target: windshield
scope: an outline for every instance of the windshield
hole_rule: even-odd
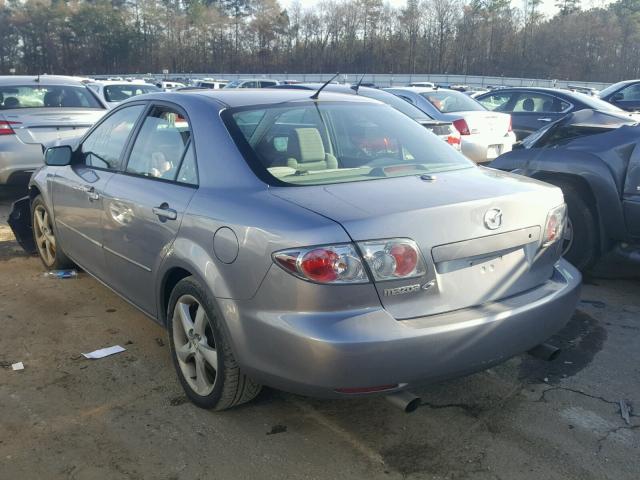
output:
[[[611,111],[624,112],[623,110],[615,106],[610,103],[595,97],[578,92],[573,92],[572,95],[576,97],[590,109],[599,110]]]
[[[393,94],[376,90],[362,90],[362,89],[357,92],[361,96],[372,98],[380,101],[389,105],[413,119],[422,119],[429,118],[426,114],[416,107],[399,97]]]
[[[606,97],[607,96],[611,93],[615,91],[629,83],[628,81],[622,81],[613,84],[604,89],[600,91],[598,95],[602,98]]]
[[[135,84],[124,84],[120,85],[108,85],[104,87],[104,95],[106,100],[110,102],[120,102],[137,95],[161,91],[160,89],[153,85]]]
[[[239,148],[256,174],[270,184],[317,185],[361,181],[384,178],[425,174],[472,167],[473,163],[423,127],[403,114],[386,105],[349,102],[332,102],[322,103],[307,102],[284,105],[274,105],[228,110],[222,116]]]
[[[484,111],[486,109],[476,101],[463,93],[450,90],[436,90],[422,93],[420,95],[427,99],[433,106],[443,113],[449,113],[465,111]]]
[[[104,108],[94,96],[90,92],[87,87],[81,86],[74,86],[56,85],[10,86],[4,85],[0,87],[0,110],[35,108],[87,108],[100,109]]]
[[[235,80],[231,81],[224,86],[224,88],[238,88],[238,86],[243,82],[240,80]]]

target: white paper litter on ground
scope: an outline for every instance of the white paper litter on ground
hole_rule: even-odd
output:
[[[24,365],[22,362],[19,362],[12,364],[12,369],[15,371],[20,370],[24,370]]]
[[[88,353],[82,353],[83,356],[88,359],[98,359],[118,353],[126,350],[126,349],[118,345],[113,346],[101,349]]]

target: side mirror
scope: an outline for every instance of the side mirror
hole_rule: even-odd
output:
[[[617,92],[611,97],[611,101],[614,102],[622,101],[624,98],[624,94],[621,92]]]
[[[45,164],[49,166],[65,166],[71,164],[72,154],[72,150],[70,146],[65,145],[63,146],[59,146],[51,147],[46,150],[44,155],[45,159]]]

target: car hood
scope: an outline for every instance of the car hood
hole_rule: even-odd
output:
[[[385,290],[390,287],[405,286],[412,281],[389,281],[377,285],[383,304],[396,318],[408,318],[472,306],[501,298],[539,285],[550,277],[556,257],[540,261],[539,251],[541,236],[549,210],[564,203],[560,189],[535,180],[487,168],[473,167],[460,170],[437,174],[432,182],[417,176],[309,187],[272,187],[272,194],[338,222],[354,241],[400,237],[416,241],[429,266],[430,275],[418,281],[436,283],[435,293],[421,299],[386,297]],[[484,216],[493,208],[502,211],[502,225],[493,231],[487,227]],[[492,274],[488,276],[476,260],[478,255],[491,262]]]

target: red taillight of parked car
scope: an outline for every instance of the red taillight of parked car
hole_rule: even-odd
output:
[[[10,135],[15,134],[15,132],[12,127],[12,126],[17,125],[21,122],[16,122],[6,121],[0,120],[0,135]]]
[[[402,238],[398,239],[375,240],[358,243],[359,253],[353,244],[343,244],[286,250],[274,253],[273,258],[276,264],[297,277],[313,282],[327,284],[342,284],[365,283],[370,281],[365,265],[375,281],[397,280],[418,277],[426,274],[426,267],[420,251],[413,240]]]
[[[512,124],[512,119],[510,115],[509,117],[509,121],[507,133],[508,133],[513,131]]]
[[[461,149],[461,137],[460,133],[456,130],[456,131],[450,133],[447,138],[447,143],[456,149],[459,150]]]
[[[467,122],[463,119],[458,119],[453,121],[453,124],[460,134],[461,135],[470,135],[470,131]]]
[[[369,281],[363,266],[362,261],[354,246],[350,244],[342,244],[310,248],[295,249],[277,252],[273,256],[274,261],[287,271],[300,278],[318,283],[334,283],[338,284],[359,283],[365,283]]]

